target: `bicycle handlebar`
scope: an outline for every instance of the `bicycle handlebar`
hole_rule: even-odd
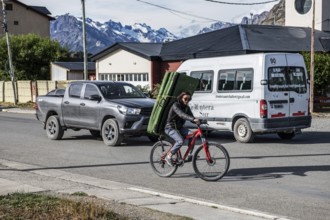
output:
[[[201,124],[206,124],[207,125],[208,124],[206,119],[200,119],[200,124],[197,126],[203,125]]]

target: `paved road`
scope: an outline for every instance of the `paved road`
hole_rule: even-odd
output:
[[[72,131],[66,132],[62,141],[52,141],[48,140],[39,122],[34,119],[32,115],[7,113],[1,112],[0,117],[0,159],[3,159],[55,169],[82,175],[131,184],[155,190],[161,192],[195,198],[233,207],[256,210],[296,219],[329,219],[330,209],[330,177],[329,173],[330,167],[330,119],[314,118],[312,127],[291,141],[280,140],[276,135],[266,135],[258,137],[255,144],[240,144],[234,141],[232,134],[228,132],[221,132],[210,135],[210,139],[221,142],[228,150],[232,159],[229,174],[221,181],[213,183],[205,182],[197,178],[194,174],[191,164],[187,164],[171,178],[160,178],[154,175],[148,163],[148,156],[152,145],[147,138],[131,138],[122,146],[113,148],[105,146],[102,141],[91,137],[87,131],[76,132]]]

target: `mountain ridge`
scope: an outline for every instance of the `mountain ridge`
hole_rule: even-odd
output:
[[[111,19],[103,23],[87,18],[86,21],[86,41],[88,53],[94,54],[118,42],[139,42],[162,43],[209,32],[223,28],[229,27],[237,24],[225,22],[216,22],[204,27],[193,25],[182,29],[178,36],[163,28],[157,30],[153,29],[145,23],[136,23],[132,25],[124,25],[120,22],[113,21]],[[55,21],[51,21],[50,30],[51,39],[56,40],[63,46],[67,47],[70,51],[75,52],[83,51],[82,26],[82,18],[78,18],[68,14],[57,16]],[[253,15],[252,18],[244,17],[242,19],[241,24],[252,24],[273,25],[274,23],[277,25],[284,25],[284,0],[282,0],[277,4],[268,12],[266,11],[259,14]]]

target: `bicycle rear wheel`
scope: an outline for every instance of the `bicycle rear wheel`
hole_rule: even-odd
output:
[[[222,145],[215,143],[208,143],[208,148],[207,148],[210,156],[210,160],[208,160],[206,156],[206,152],[204,150],[203,145],[199,147],[196,151],[194,155],[193,162],[193,167],[196,174],[202,179],[206,181],[216,181],[222,178],[227,172],[229,168],[230,162],[230,160],[229,155],[227,151]]]
[[[165,141],[159,141],[154,144],[150,153],[150,163],[153,170],[158,176],[165,177],[169,177],[175,173],[177,169],[177,166],[169,166],[165,160],[166,152],[170,149],[172,145],[169,142]]]

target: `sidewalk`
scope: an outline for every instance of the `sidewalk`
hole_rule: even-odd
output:
[[[64,193],[71,194],[77,192],[85,192],[90,196],[94,196],[99,198],[151,209],[182,216],[190,217],[197,220],[203,220],[207,219],[212,220],[224,219],[229,220],[250,220],[273,219],[286,219],[278,216],[251,210],[246,210],[191,198],[162,193],[132,185],[66,172],[61,170],[49,169],[32,165],[19,163],[11,161],[0,159],[0,195],[4,195],[16,192],[37,192],[48,191],[56,193]]]

